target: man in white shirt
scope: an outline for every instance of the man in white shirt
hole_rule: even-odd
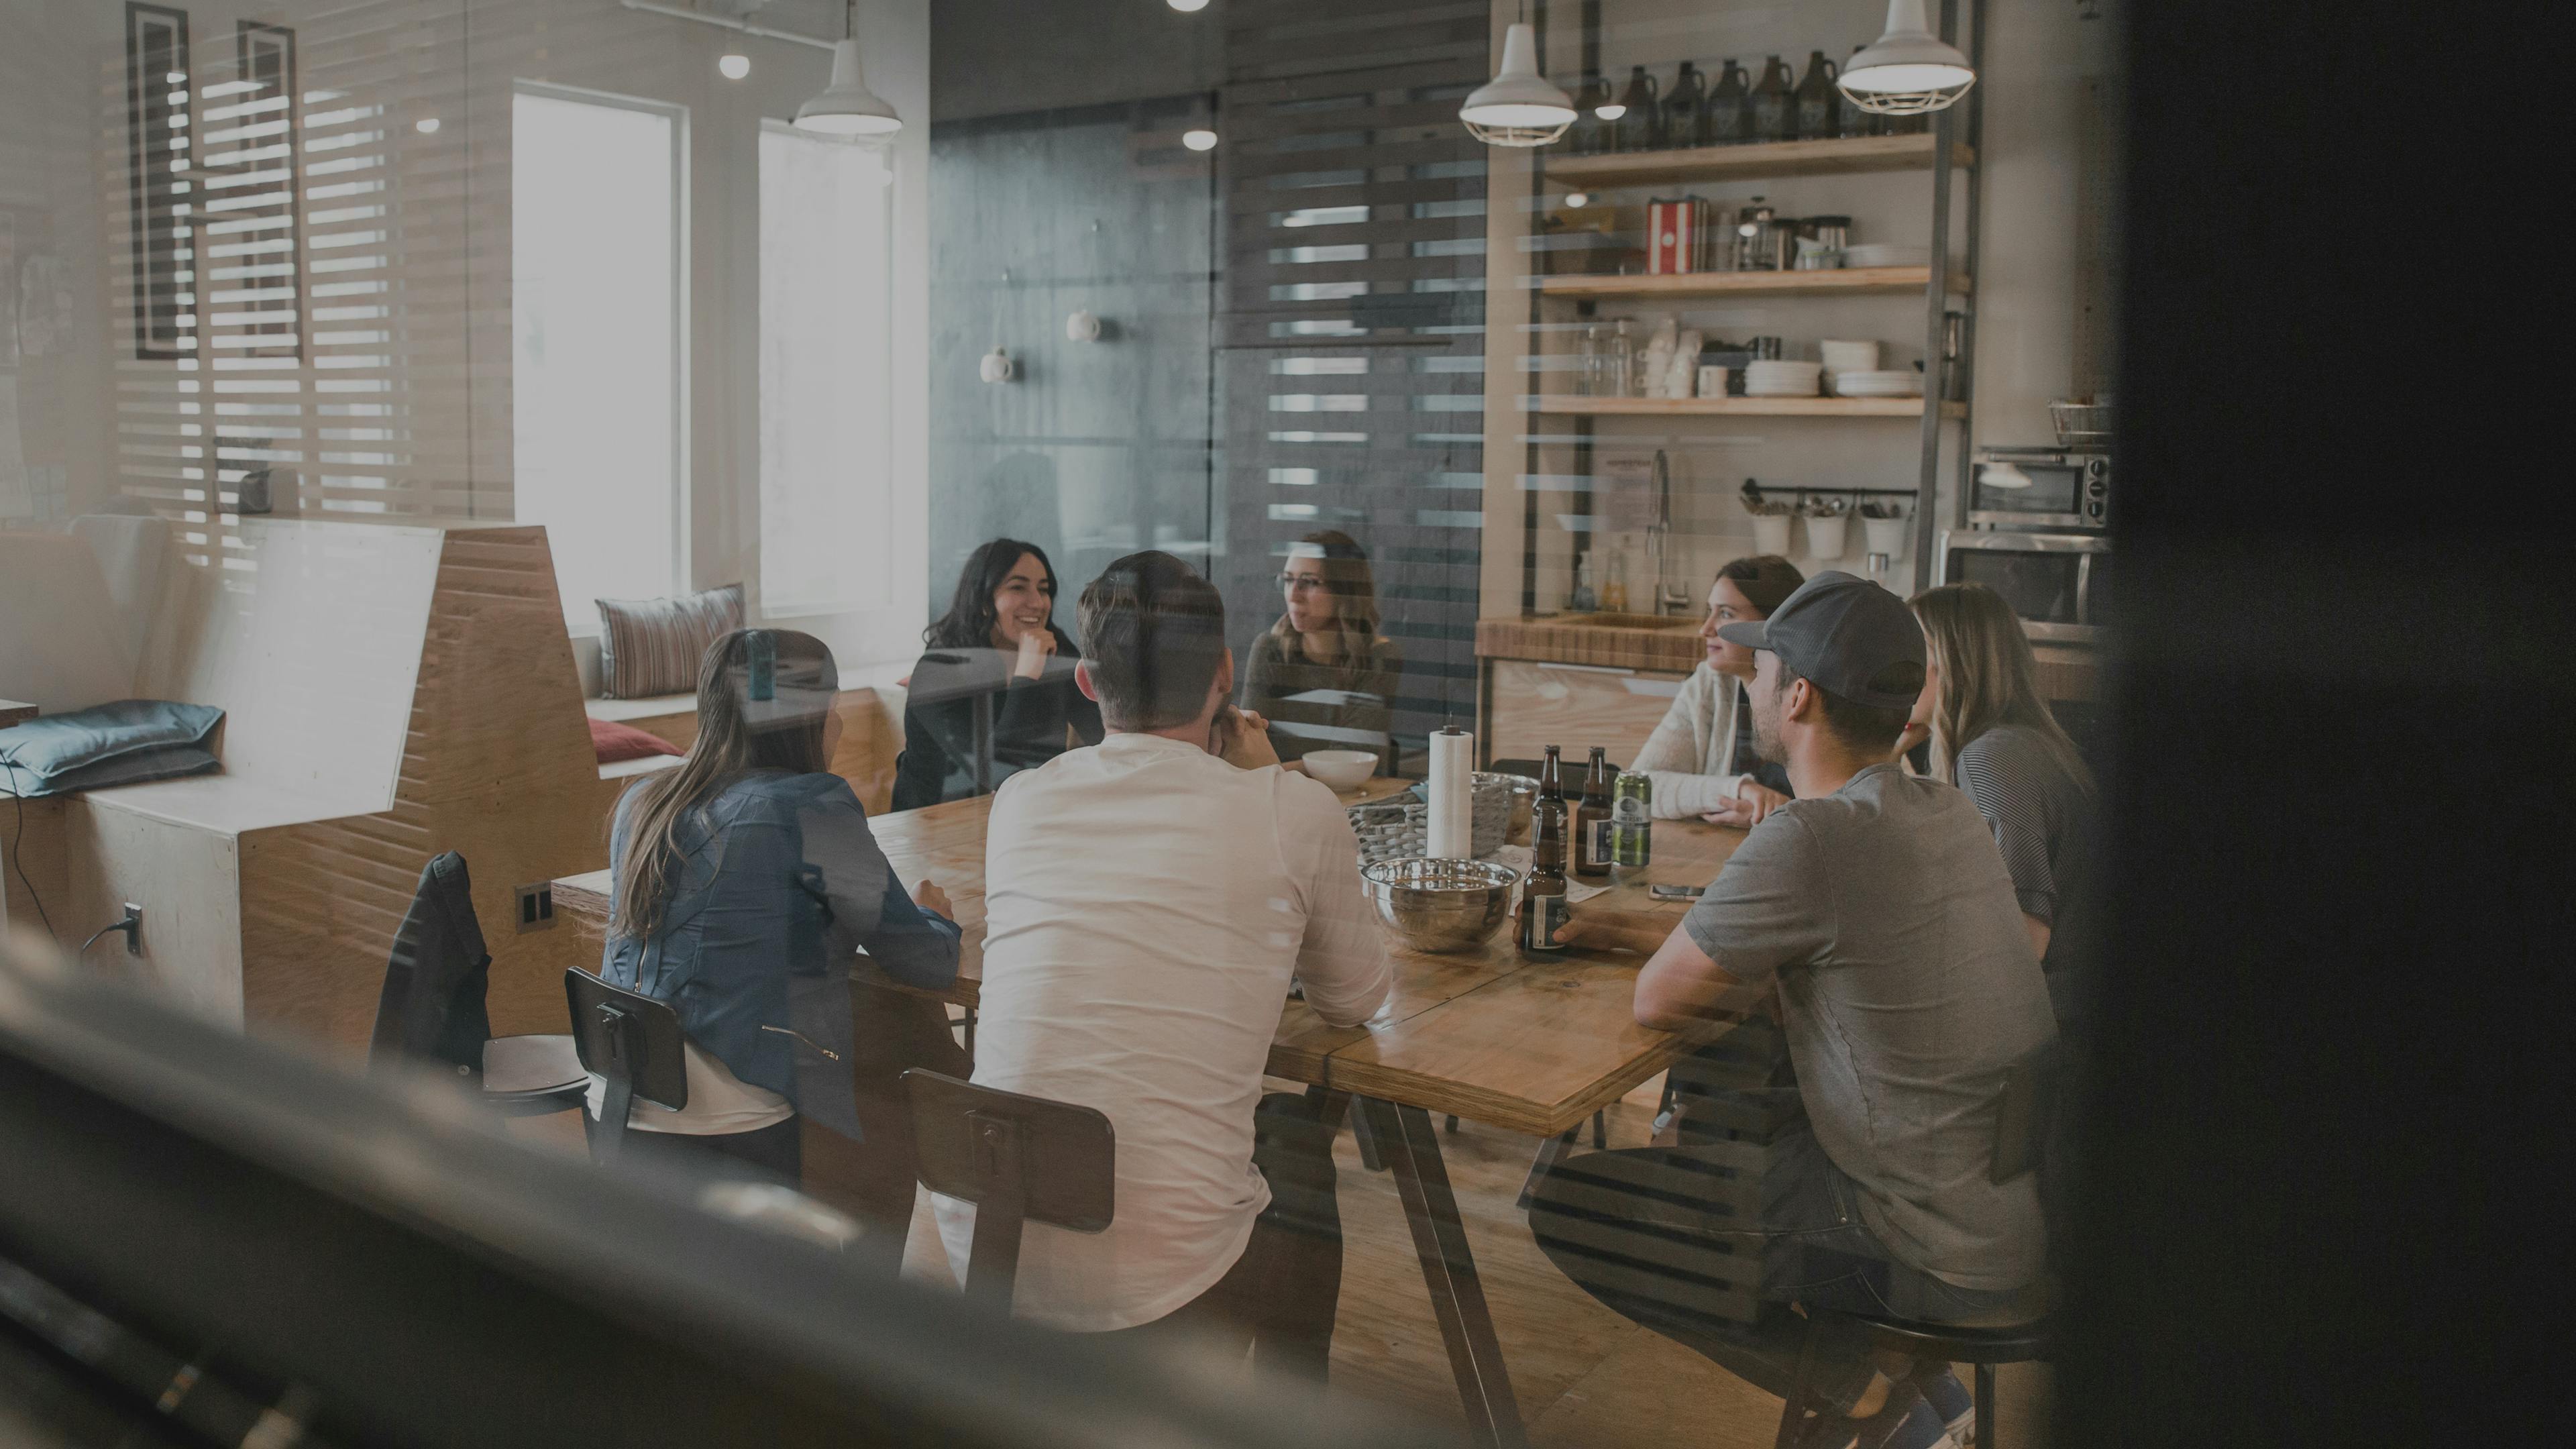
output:
[[[1115,1220],[1098,1236],[1031,1222],[1025,1230],[1013,1304],[1017,1316],[1072,1331],[1195,1331],[1253,1347],[1260,1364],[1324,1377],[1342,1258],[1330,1135],[1307,1097],[1261,1093],[1263,1069],[1293,975],[1312,1009],[1336,1026],[1362,1023],[1386,1001],[1392,978],[1382,939],[1357,875],[1357,844],[1343,809],[1322,783],[1281,769],[1260,720],[1227,705],[1235,684],[1220,595],[1171,554],[1147,551],[1116,561],[1081,597],[1079,687],[1101,706],[1106,739],[1011,777],[996,795],[987,835],[987,926],[974,1082],[1097,1109],[1111,1118],[1116,1138]],[[936,1208],[951,1263],[967,1263],[974,1207],[939,1197]]]

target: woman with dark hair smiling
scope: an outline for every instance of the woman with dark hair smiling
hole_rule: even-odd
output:
[[[1671,707],[1628,768],[1647,774],[1652,782],[1652,814],[1661,819],[1703,818],[1714,823],[1751,827],[1792,796],[1789,781],[1778,764],[1762,760],[1751,744],[1751,713],[1744,692],[1755,674],[1754,652],[1719,636],[1725,624],[1762,621],[1804,581],[1802,573],[1784,557],[1759,554],[1729,561],[1720,568],[1708,598],[1709,612],[1701,628],[1706,657],[1684,682]]]
[[[1382,634],[1372,575],[1365,552],[1345,533],[1327,529],[1308,535],[1290,547],[1280,578],[1285,608],[1275,625],[1254,639],[1245,672],[1242,707],[1268,719],[1272,746],[1284,762],[1318,749],[1387,750],[1393,702],[1404,663],[1399,648]]]
[[[1079,652],[1071,638],[1051,623],[1058,587],[1049,559],[1037,545],[999,537],[977,548],[963,567],[949,611],[923,632],[927,650],[910,676],[903,752],[898,761],[891,806],[905,810],[976,795],[976,716],[979,700],[991,711],[989,789],[1014,772],[1050,761],[1073,743],[1095,744],[1103,737],[1099,711],[1073,684],[1071,666]]]

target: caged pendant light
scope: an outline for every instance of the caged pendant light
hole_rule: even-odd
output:
[[[1853,56],[1836,81],[1840,93],[1864,111],[1878,114],[1913,115],[1947,108],[1967,93],[1977,78],[1963,53],[1930,33],[1924,0],[1890,0],[1885,31],[1876,41]]]
[[[869,90],[864,80],[855,33],[856,0],[849,0],[845,14],[845,35],[834,46],[830,81],[825,89],[799,106],[793,124],[803,130],[842,136],[890,135],[901,130],[903,123],[892,106]]]
[[[1537,147],[1559,139],[1577,117],[1577,111],[1566,93],[1537,73],[1534,30],[1527,22],[1514,22],[1506,32],[1502,64],[1494,79],[1469,95],[1459,111],[1460,119],[1475,138],[1489,145],[1519,148]]]

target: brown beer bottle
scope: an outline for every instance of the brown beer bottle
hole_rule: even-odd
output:
[[[1550,788],[1557,780],[1556,747],[1550,747],[1540,793],[1533,810],[1533,864],[1525,885],[1518,943],[1524,952],[1551,953],[1565,949],[1554,941],[1557,931],[1569,918],[1565,856],[1566,811],[1561,793]]]
[[[1575,813],[1572,849],[1574,874],[1587,879],[1607,877],[1610,867],[1605,827],[1611,818],[1611,778],[1606,762],[1604,747],[1591,747],[1588,770],[1579,807]]]

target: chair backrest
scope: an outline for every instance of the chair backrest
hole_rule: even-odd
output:
[[[1013,1292],[1022,1226],[1028,1219],[1086,1233],[1104,1232],[1114,1218],[1115,1142],[1111,1121],[1096,1109],[983,1087],[918,1067],[902,1073],[911,1108],[920,1183],[932,1191],[979,1205],[966,1282],[966,1295],[1006,1313]]]
[[[2001,1184],[2040,1167],[2057,1108],[2063,1065],[2063,1045],[2054,1039],[2010,1066],[1998,1104],[1989,1181]]]
[[[609,1082],[611,1101],[624,1095],[616,1090],[621,1085],[631,1086],[632,1095],[674,1110],[685,1109],[688,1099],[682,1032],[676,1011],[668,1004],[607,982],[581,968],[569,968],[564,976],[576,1050],[584,1068]],[[623,1122],[622,1112],[603,1119]]]
[[[486,1001],[490,958],[471,899],[470,877],[464,857],[450,850],[435,857],[423,867],[413,900],[391,946],[370,1044],[371,1066],[403,1059],[433,1059],[453,1067],[461,1076],[479,1080],[484,1046],[490,1035]]]

